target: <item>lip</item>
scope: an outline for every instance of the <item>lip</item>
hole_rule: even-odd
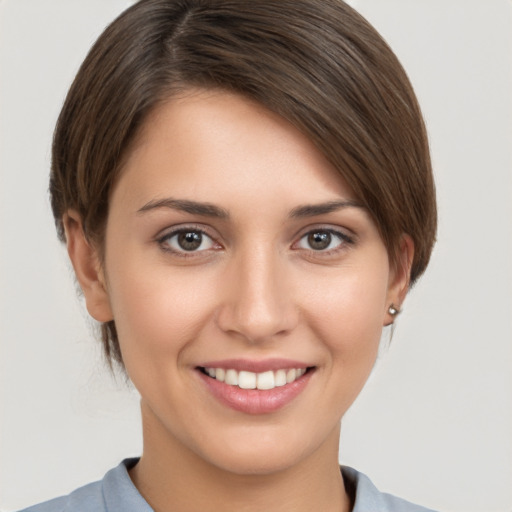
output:
[[[268,371],[276,371],[280,369],[298,369],[307,368],[311,366],[301,362],[288,359],[273,358],[273,359],[260,360],[236,359],[229,359],[205,362],[200,364],[199,367],[210,368],[214,368],[233,369],[237,371],[248,371],[256,373],[260,373]]]
[[[269,414],[278,411],[290,403],[300,394],[304,391],[314,372],[315,367],[309,367],[303,363],[287,360],[276,359],[263,361],[236,360],[213,361],[205,363],[204,367],[209,367],[250,371],[257,373],[268,371],[275,371],[279,369],[304,368],[310,368],[307,372],[293,382],[270,390],[242,389],[237,386],[229,385],[208,376],[198,366],[195,370],[209,392],[221,403],[236,411],[253,415]]]

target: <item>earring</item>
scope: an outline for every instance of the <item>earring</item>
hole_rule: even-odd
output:
[[[388,313],[393,317],[399,314],[400,310],[392,303],[389,307],[388,309]]]

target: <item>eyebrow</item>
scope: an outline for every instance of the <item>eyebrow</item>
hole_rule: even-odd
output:
[[[348,200],[344,200],[340,201],[331,201],[323,203],[299,206],[290,211],[290,218],[303,218],[316,216],[334,212],[344,208],[365,208],[362,204],[356,201]]]
[[[203,216],[223,219],[227,219],[229,217],[229,213],[224,209],[213,204],[180,199],[167,198],[163,199],[150,201],[140,208],[137,212],[138,214],[153,210],[163,208],[168,208],[192,214]]]
[[[181,199],[166,198],[158,200],[151,200],[139,209],[137,213],[141,214],[148,211],[163,208],[167,208],[202,216],[223,219],[228,219],[230,216],[228,211],[214,204]],[[304,218],[317,216],[334,212],[344,208],[364,208],[363,204],[350,200],[343,200],[339,201],[331,201],[317,204],[301,205],[291,210],[289,214],[289,218]]]

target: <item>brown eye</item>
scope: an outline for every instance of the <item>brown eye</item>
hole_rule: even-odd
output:
[[[211,237],[200,230],[184,229],[167,234],[158,241],[164,249],[177,253],[183,253],[202,252],[214,248],[215,244]]]
[[[323,231],[318,232],[313,232],[307,235],[307,239],[309,247],[314,250],[324,250],[326,249],[331,245],[332,237],[331,233]]]
[[[342,232],[328,229],[317,229],[309,232],[302,236],[298,242],[296,247],[310,251],[321,252],[328,252],[332,250],[341,249],[343,246],[352,244],[353,240],[347,235]]]
[[[177,242],[181,249],[188,251],[194,251],[198,249],[201,245],[202,241],[202,233],[196,232],[182,232],[177,235]]]

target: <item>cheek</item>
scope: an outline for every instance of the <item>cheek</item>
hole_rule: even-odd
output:
[[[388,275],[386,265],[375,266],[343,268],[336,273],[314,282],[314,286],[310,286],[306,299],[309,305],[305,308],[318,319],[318,327],[322,326],[327,329],[338,330],[339,334],[354,331],[354,342],[358,339],[357,332],[366,330],[370,332],[381,331],[387,296]]]
[[[195,338],[213,309],[213,298],[209,286],[205,286],[204,276],[160,267],[153,270],[150,265],[140,266],[126,260],[109,273],[109,289],[112,308],[123,355],[125,360],[135,355],[139,360],[169,353],[175,354],[183,350],[186,345]]]
[[[339,279],[335,287],[333,282],[327,293],[317,294],[315,304],[310,309],[311,316],[309,324],[314,330],[314,338],[319,340],[328,354],[322,374],[326,381],[331,383],[331,387],[326,387],[324,407],[319,410],[326,416],[325,423],[328,424],[333,417],[338,420],[342,418],[362,390],[375,364],[382,332],[382,311],[385,300],[386,288],[379,276],[374,276],[375,280],[363,283],[360,279]]]
[[[315,286],[314,292],[309,295],[309,306],[307,307],[308,323],[314,331],[314,335],[330,353],[330,363],[326,369],[338,384],[338,388],[346,391],[343,404],[333,404],[334,407],[346,408],[357,395],[364,384],[375,362],[381,337],[387,292],[387,268],[384,264],[379,267],[370,266],[362,268],[341,269],[336,278],[325,281],[323,286]]]

